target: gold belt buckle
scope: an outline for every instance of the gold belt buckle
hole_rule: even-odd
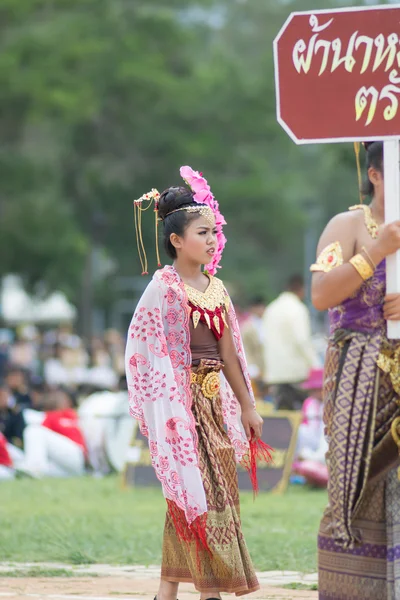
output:
[[[201,386],[201,390],[204,396],[208,399],[212,400],[217,397],[220,390],[220,379],[218,371],[209,371],[208,373],[204,374],[191,373],[191,383],[195,383]]]

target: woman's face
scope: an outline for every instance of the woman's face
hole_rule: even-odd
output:
[[[171,242],[177,251],[178,258],[182,257],[200,265],[207,264],[211,261],[216,250],[217,243],[215,222],[213,225],[204,216],[200,216],[192,220],[186,228],[183,237],[173,234],[170,237]]]

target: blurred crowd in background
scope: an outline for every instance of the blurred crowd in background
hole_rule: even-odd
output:
[[[135,425],[129,414],[124,367],[124,337],[116,331],[106,331],[103,337],[94,338],[88,347],[70,325],[43,331],[32,325],[25,325],[15,329],[2,328],[0,334],[0,478],[7,479],[20,475],[33,477],[82,475],[88,472],[99,475],[122,470]]]
[[[28,324],[0,330],[0,480],[18,476],[41,477],[66,477],[91,473],[99,476],[123,470],[136,424],[129,415],[124,364],[125,336],[115,330],[106,330],[103,336],[93,337],[89,345],[77,333],[71,323],[48,329]],[[239,318],[249,369],[256,398],[270,405],[271,410],[302,410],[302,423],[299,431],[294,471],[305,481],[316,484],[325,484],[325,447],[322,418],[322,369],[325,337],[312,337],[310,314],[304,302],[305,290],[303,278],[298,274],[289,279],[285,290],[268,306],[262,297],[255,297],[246,308],[239,308]]]
[[[90,0],[62,3],[39,0],[29,3],[5,2],[1,3],[2,61],[0,188],[0,477],[93,474],[100,475],[122,470],[135,422],[129,417],[123,370],[124,338],[132,312],[149,279],[143,277],[136,251],[132,202],[154,186],[161,190],[180,181],[179,166],[186,164],[205,173],[227,221],[222,277],[238,310],[256,397],[279,409],[304,411],[297,454],[303,474],[308,450],[300,440],[310,438],[317,448],[321,426],[320,391],[302,387],[317,384],[324,355],[326,328],[303,294],[310,288],[309,265],[313,262],[319,233],[330,217],[354,204],[358,194],[353,145],[296,146],[276,120],[272,42],[291,11],[312,9],[308,1],[244,0],[176,0],[167,4],[149,0],[98,2]],[[149,273],[157,263],[152,217],[143,223],[143,243],[149,250]],[[296,270],[305,276],[291,279],[283,293],[278,295],[289,275]],[[341,5],[340,0],[318,0],[321,8]]]

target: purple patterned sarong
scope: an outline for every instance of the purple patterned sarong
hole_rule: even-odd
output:
[[[330,477],[328,486],[329,504],[322,519],[318,538],[319,558],[319,600],[400,600],[400,484],[395,466],[399,461],[397,448],[391,437],[390,428],[393,418],[399,414],[398,397],[394,391],[389,373],[384,373],[377,365],[378,356],[383,350],[390,353],[398,343],[386,340],[382,307],[385,294],[385,264],[381,263],[372,278],[365,283],[354,296],[330,312],[332,336],[328,347],[325,365],[324,400],[325,404],[324,418],[329,445],[327,463]]]

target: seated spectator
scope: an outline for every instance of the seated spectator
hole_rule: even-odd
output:
[[[4,329],[0,329],[0,379],[4,378],[6,373],[6,369],[9,361],[9,355],[11,339],[11,335],[8,331]]]
[[[48,386],[55,388],[61,385],[67,385],[69,380],[68,373],[63,361],[63,347],[57,342],[52,348],[52,356],[46,359],[44,365],[44,378]]]
[[[34,376],[31,381],[30,386],[31,406],[32,410],[41,411],[45,410],[46,396],[46,386],[42,378]]]
[[[0,433],[2,433],[9,443],[11,443],[19,447],[22,447],[23,441],[23,432],[25,425],[22,409],[20,405],[16,404],[15,400],[10,390],[5,381],[0,381]]]
[[[11,402],[11,397],[9,389],[4,380],[0,380],[0,433],[4,432],[4,429],[8,420],[9,414],[9,410]]]
[[[5,437],[0,432],[0,481],[14,478],[14,474],[13,463],[7,447],[7,441]]]
[[[297,459],[293,465],[293,470],[296,474],[301,475],[305,478],[306,482],[314,486],[323,487],[327,486],[328,476],[325,457],[328,447],[324,435],[322,390],[323,386],[323,369],[312,369],[306,382],[301,386],[308,391],[309,395],[304,402],[302,409],[302,422],[299,428],[298,436],[297,451],[296,450]]]
[[[321,431],[323,431],[323,402],[322,398],[323,376],[323,369],[312,369],[306,382],[301,387],[307,391],[309,395],[304,401],[302,409],[302,421],[299,429],[298,440],[298,453],[303,454],[309,450],[314,451],[318,448]]]
[[[75,410],[76,404],[74,395],[67,388],[58,388],[52,395],[51,399],[54,408],[43,414],[43,419],[40,424],[34,423],[27,426],[24,431],[24,448],[25,460],[20,469],[29,474],[35,476],[65,477],[84,474],[86,462],[86,445],[78,423],[78,417]]]
[[[21,367],[17,365],[10,365],[6,371],[5,381],[14,399],[15,404],[21,408],[30,407],[31,405],[31,398],[29,392],[26,374],[25,370]]]
[[[37,344],[39,337],[39,333],[36,327],[32,325],[22,325],[21,327],[17,327],[15,340],[10,349],[10,362],[14,365],[20,367],[24,372],[36,370],[37,365]]]
[[[125,351],[125,340],[118,330],[110,329],[105,332],[104,336],[104,340],[106,347],[111,359],[111,364],[116,373],[120,376],[125,373],[124,357]]]

